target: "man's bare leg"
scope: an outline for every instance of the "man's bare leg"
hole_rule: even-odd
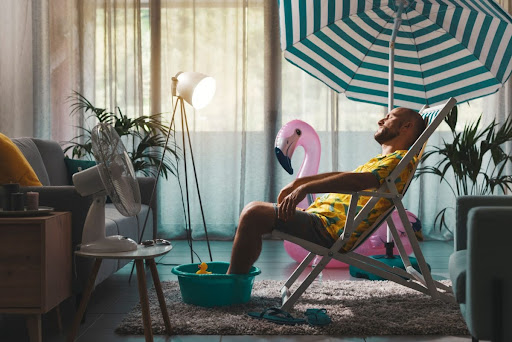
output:
[[[227,274],[243,274],[247,273],[258,258],[261,252],[262,246],[262,236],[271,232],[274,226],[276,213],[273,204],[265,202],[250,202],[243,210],[240,216],[239,223],[235,237],[231,257],[230,265]]]

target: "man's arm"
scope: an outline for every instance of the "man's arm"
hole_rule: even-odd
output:
[[[330,177],[344,173],[345,172],[330,172],[326,173],[323,173],[305,177],[300,178],[296,178],[293,183],[296,187],[313,181],[325,179]]]
[[[357,172],[341,172],[324,178],[314,179],[303,184],[302,185],[306,194],[311,193],[339,193],[349,191],[359,191],[373,188],[377,188],[380,184],[375,175],[370,172],[359,173]]]
[[[277,203],[280,204],[284,199],[287,196],[298,187],[302,185],[310,182],[327,178],[342,173],[340,172],[330,172],[328,173],[323,173],[305,177],[299,178],[297,178],[292,182],[283,188],[280,192],[278,196]]]
[[[296,206],[310,193],[340,193],[350,191],[357,191],[374,188],[377,188],[380,184],[375,175],[369,172],[362,173],[346,172],[338,172],[327,175],[323,173],[323,177],[312,177],[299,185],[279,202],[278,218],[286,221],[294,215]]]

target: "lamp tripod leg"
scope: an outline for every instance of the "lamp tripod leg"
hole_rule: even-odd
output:
[[[185,138],[185,126],[186,114],[183,100],[182,98],[178,98],[179,103],[180,101],[181,115],[182,141],[183,157],[184,161],[185,181],[185,187],[187,207],[187,223],[188,227],[187,232],[187,238],[190,249],[191,259],[191,263],[193,263],[193,254],[191,226],[190,209],[189,189],[188,184],[187,159],[186,147]],[[190,139],[189,144],[190,146]]]
[[[191,142],[187,118],[183,101],[182,102],[182,113],[184,113],[184,120],[182,119],[182,124],[185,123],[188,141],[193,169],[195,181],[200,207],[203,224],[208,248],[210,259],[210,261],[213,261],[209,239],[207,229],[202,202],[198,181],[197,174],[193,152]],[[188,189],[187,191],[187,197],[188,195]],[[185,150],[185,145],[184,148]]]
[[[167,134],[165,144],[162,152],[162,156],[159,163],[156,175],[155,183],[154,183],[148,206],[150,208],[152,208],[153,203],[162,167],[169,140],[172,130],[172,128],[175,122],[175,117],[178,101],[174,106],[171,120]],[[139,245],[142,241],[146,227],[150,211],[150,210],[148,210],[145,217],[142,230],[139,237],[138,241]],[[135,263],[133,263],[128,282],[131,283],[131,279],[135,268]],[[175,154],[176,156],[176,151]]]

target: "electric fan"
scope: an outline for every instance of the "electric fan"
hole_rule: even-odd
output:
[[[90,207],[86,218],[82,235],[82,243],[79,249],[84,252],[116,252],[129,251],[137,249],[137,244],[134,240],[120,235],[106,236],[105,227],[105,208],[106,196],[108,195],[119,212],[125,216],[134,216],[140,212],[141,206],[141,200],[139,187],[131,161],[119,136],[111,125],[100,123],[94,127],[91,133],[92,149],[97,165],[73,175],[73,182],[78,193],[82,196],[93,195],[93,202]]]

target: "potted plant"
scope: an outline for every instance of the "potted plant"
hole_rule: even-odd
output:
[[[166,151],[161,170],[161,175],[167,179],[168,173],[175,174],[175,168],[171,158],[173,156],[177,158],[176,144],[172,144],[173,148],[165,144],[170,128],[161,122],[161,114],[156,114],[131,118],[124,114],[118,106],[114,112],[107,111],[106,109],[96,107],[80,93],[74,91],[74,96],[71,97],[72,102],[71,107],[72,108],[71,115],[75,114],[82,111],[86,114],[90,114],[87,118],[94,117],[96,122],[107,123],[112,125],[124,143],[134,168],[135,172],[139,172],[146,176],[156,176],[157,171],[165,148]],[[64,150],[65,153],[71,149],[72,158],[83,159],[81,158],[93,159],[92,151],[91,132],[92,128],[81,126],[77,127],[81,130],[80,134],[70,140],[69,145]]]
[[[511,190],[512,176],[508,172],[507,166],[511,166],[512,156],[507,155],[503,149],[503,144],[512,141],[512,117],[508,117],[504,124],[499,124],[494,120],[485,127],[480,128],[481,120],[481,115],[475,122],[466,124],[461,131],[456,131],[458,112],[456,105],[445,119],[450,129],[453,138],[451,142],[444,141],[440,146],[436,146],[431,150],[425,152],[421,162],[422,166],[418,168],[416,177],[426,174],[433,174],[439,177],[440,182],[445,182],[455,196],[470,195],[486,195]],[[449,208],[445,208],[438,213],[435,220],[435,226],[439,222],[439,228],[446,227],[446,213]],[[432,166],[424,164],[428,159],[437,155],[440,159]]]

